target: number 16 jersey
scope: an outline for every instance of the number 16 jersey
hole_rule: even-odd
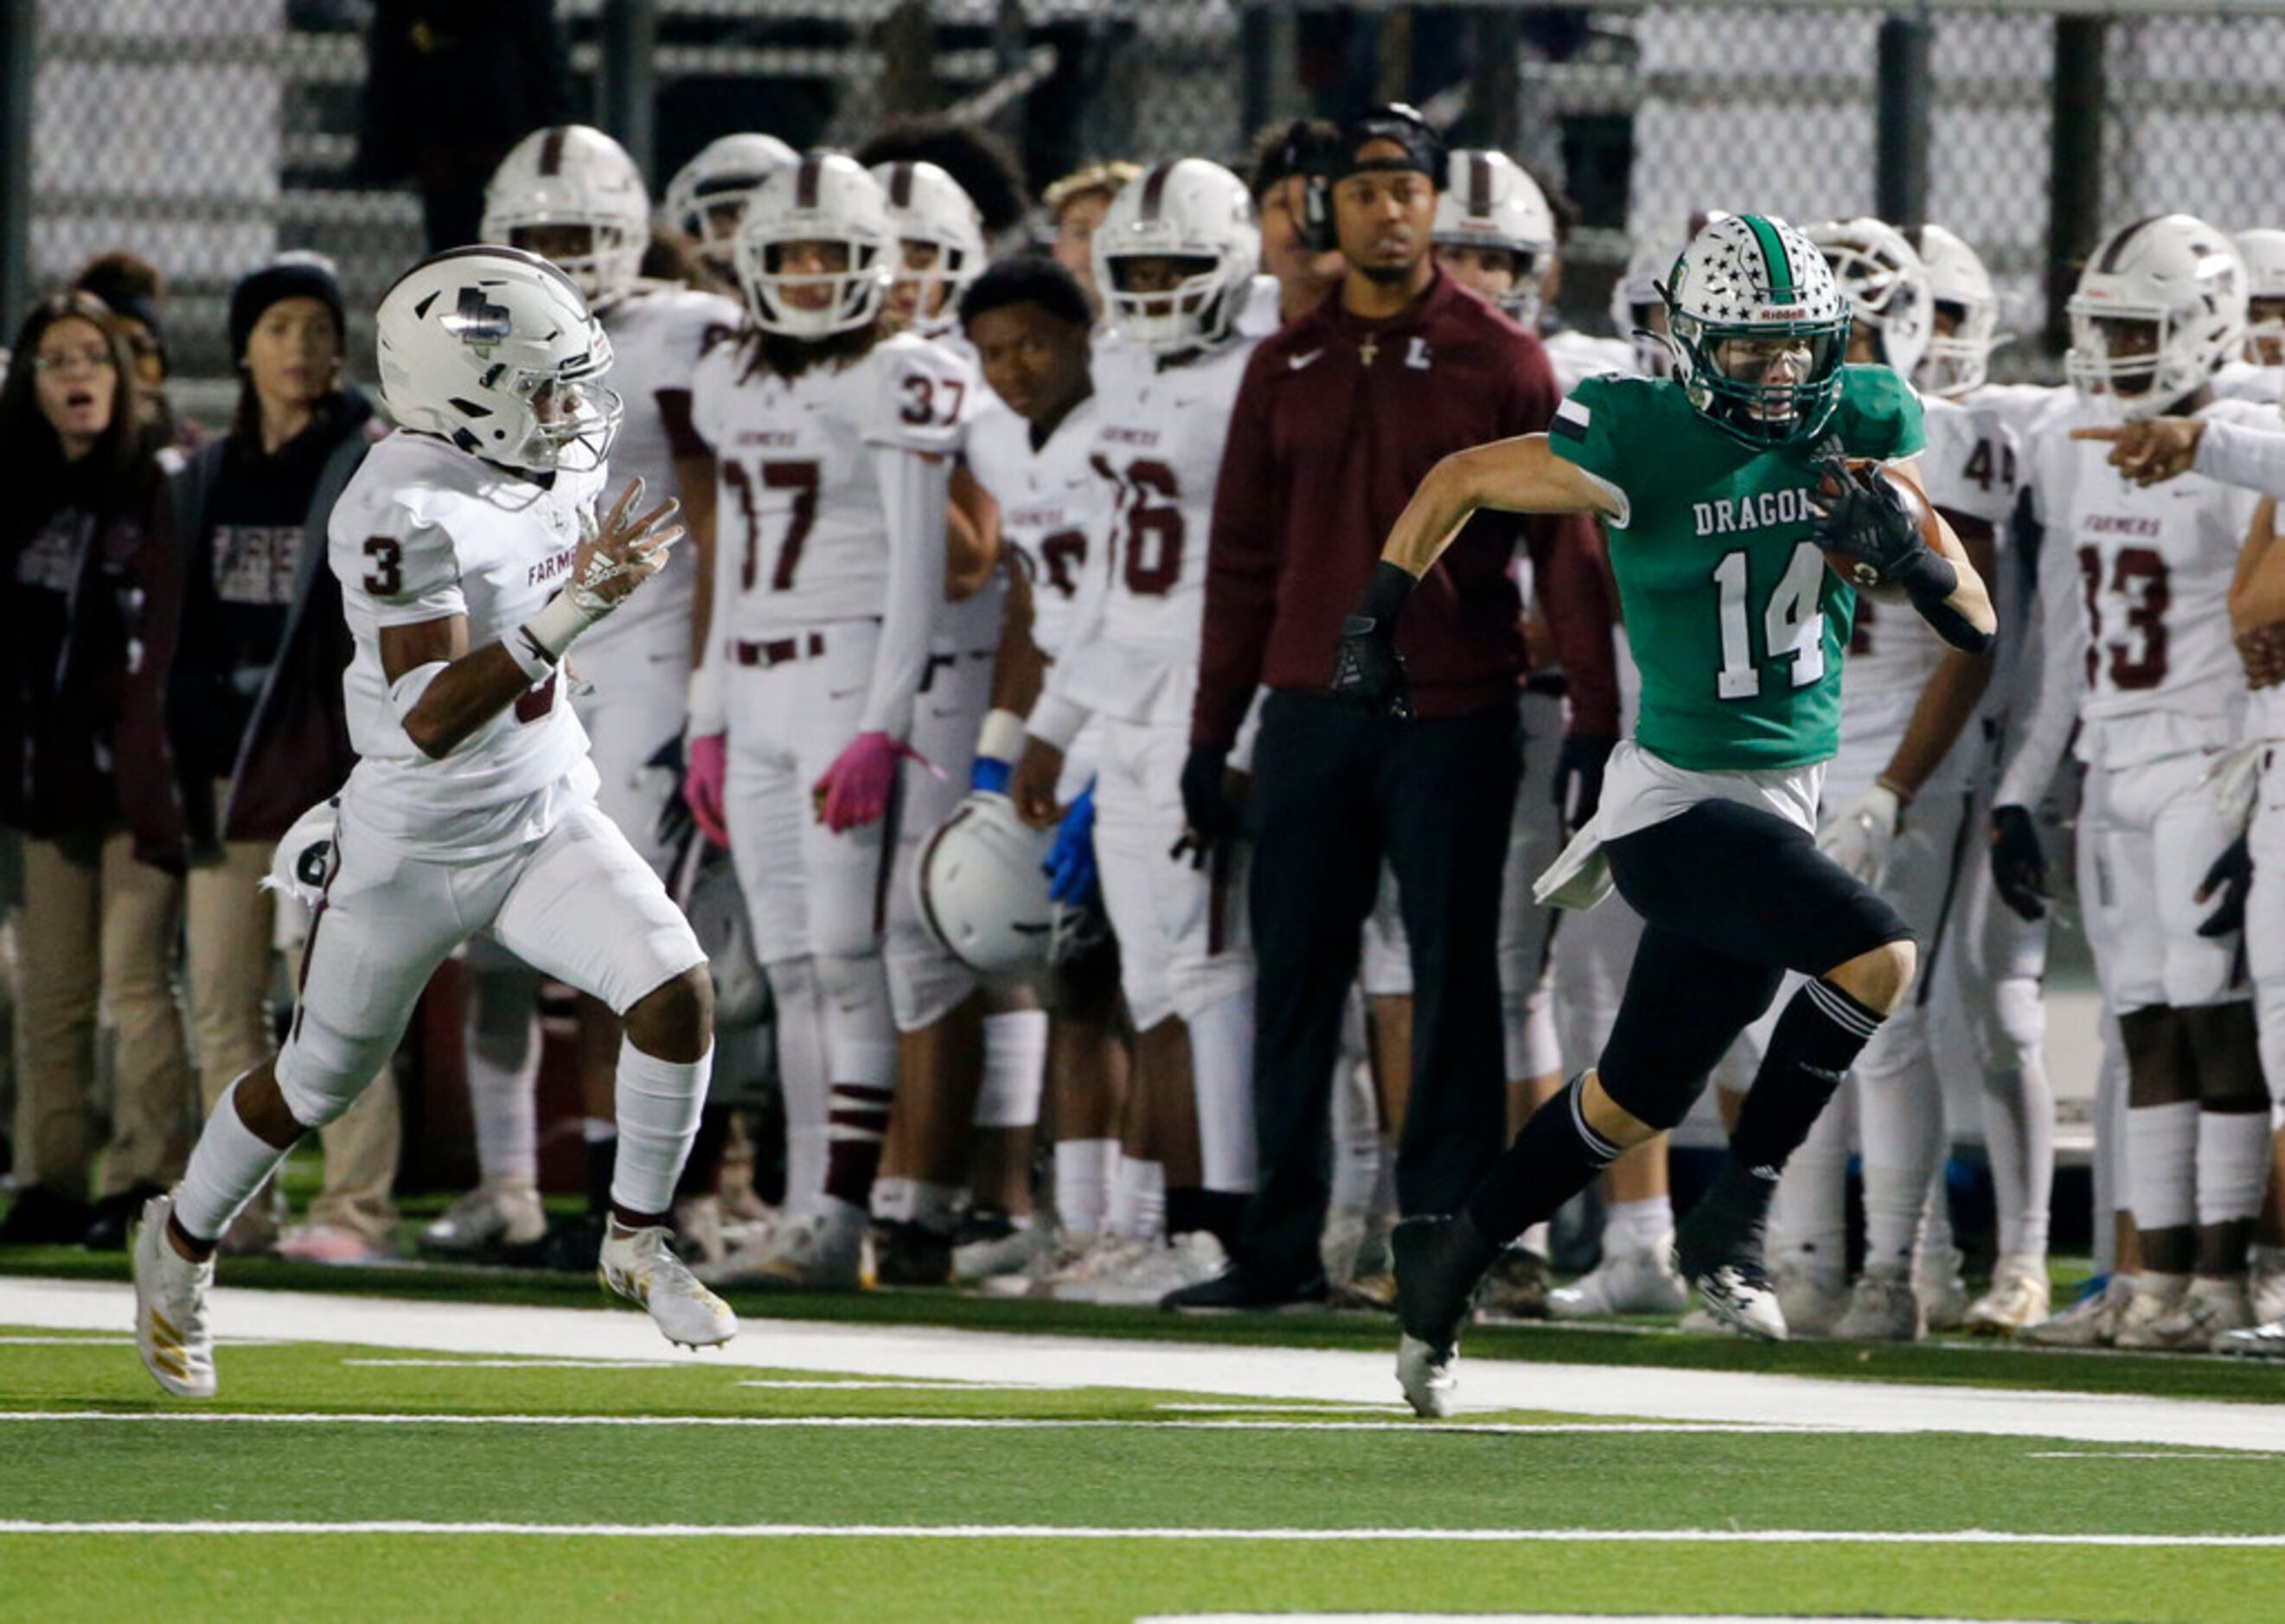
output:
[[[1066,744],[1086,712],[1134,722],[1188,723],[1196,691],[1204,615],[1208,536],[1231,411],[1256,341],[1244,338],[1181,365],[1163,365],[1136,345],[1107,346],[1098,352],[1095,373],[1096,428],[1088,461],[1112,494],[1103,559],[1089,563],[1069,635],[1032,718],[1031,732],[1052,743]]]
[[[692,380],[692,425],[718,458],[716,593],[711,641],[717,654],[731,643],[775,640],[837,621],[880,618],[889,597],[890,555],[880,490],[869,453],[877,447],[947,456],[960,448],[962,412],[977,383],[958,357],[920,338],[899,333],[845,364],[819,363],[791,380],[750,365],[750,342],[720,341],[702,357]]]

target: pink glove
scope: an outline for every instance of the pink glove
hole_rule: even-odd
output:
[[[907,745],[881,732],[860,733],[812,788],[821,820],[835,834],[870,823],[884,815],[900,758],[914,760],[933,773],[938,772]]]
[[[690,740],[683,788],[684,797],[695,822],[708,839],[726,850],[730,844],[725,810],[726,772],[726,735],[712,734]]]

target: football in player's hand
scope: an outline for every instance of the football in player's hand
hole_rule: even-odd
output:
[[[1851,458],[1845,463],[1851,479],[1877,481],[1894,492],[1919,532],[1923,544],[1933,550],[1938,546],[1939,523],[1936,512],[1917,487],[1908,481],[1888,475],[1878,459]],[[1860,592],[1885,600],[1902,600],[1903,590],[1884,580],[1877,566],[1832,549],[1826,549],[1828,569]],[[1818,497],[1820,501],[1833,501],[1844,495],[1829,467],[1819,477]]]

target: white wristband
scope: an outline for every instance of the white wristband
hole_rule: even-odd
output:
[[[504,641],[513,657],[537,679],[556,664],[575,640],[602,616],[582,610],[569,592],[558,592],[517,633]]]
[[[1025,734],[1024,719],[1007,709],[996,708],[987,712],[980,731],[976,754],[985,758],[1012,763],[1020,757]]]

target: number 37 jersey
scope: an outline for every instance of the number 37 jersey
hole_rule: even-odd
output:
[[[1188,720],[1195,694],[1203,623],[1208,535],[1229,418],[1254,342],[1245,339],[1182,365],[1162,366],[1139,347],[1118,346],[1099,352],[1095,373],[1095,434],[1088,462],[1111,494],[1103,559],[1088,566],[1067,646],[1051,675],[1032,731],[1044,737],[1075,730],[1074,711],[1103,714],[1131,722]]]
[[[872,452],[885,448],[948,456],[960,448],[963,412],[978,385],[965,361],[942,348],[911,335],[897,335],[844,365],[818,364],[791,380],[750,367],[749,343],[719,342],[699,361],[692,383],[692,425],[718,459],[714,643],[777,639],[834,622],[880,618],[889,596],[890,553]]]

